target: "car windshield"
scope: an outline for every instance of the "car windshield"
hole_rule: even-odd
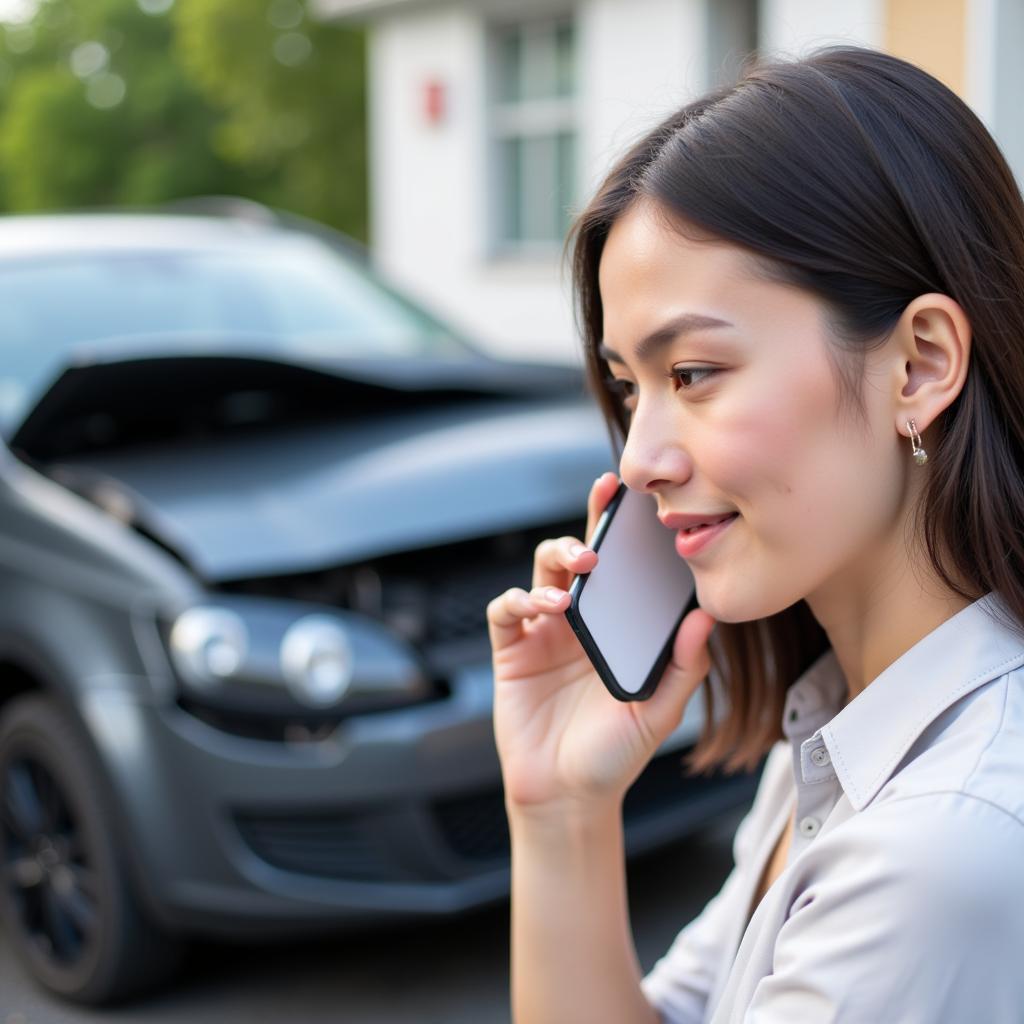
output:
[[[217,336],[272,338],[277,350],[301,358],[423,357],[460,358],[469,350],[442,325],[383,286],[355,261],[315,238],[296,236],[241,248],[94,250],[0,262],[0,331],[4,340],[4,358],[0,368],[0,424],[9,428],[40,395],[67,362],[70,349],[109,339],[141,336],[151,350],[171,353],[186,340],[207,340],[215,352]]]

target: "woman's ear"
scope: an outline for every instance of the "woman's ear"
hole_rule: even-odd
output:
[[[970,359],[971,325],[961,306],[949,296],[939,293],[928,293],[917,297],[906,307],[897,324],[891,340],[895,343],[895,356],[901,364],[897,370],[894,400],[897,431],[904,436],[911,436],[906,422],[912,418],[921,435],[959,395],[965,382]]]

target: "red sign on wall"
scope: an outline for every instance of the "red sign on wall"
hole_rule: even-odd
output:
[[[423,108],[425,119],[429,125],[439,125],[445,119],[447,102],[445,83],[438,79],[427,79],[423,85]]]

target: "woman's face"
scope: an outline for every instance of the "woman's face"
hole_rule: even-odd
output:
[[[828,343],[823,304],[806,292],[756,276],[743,249],[717,240],[690,240],[668,226],[648,201],[637,202],[613,224],[600,262],[599,283],[604,312],[604,347],[612,375],[622,381],[632,419],[619,471],[629,487],[655,494],[660,514],[740,514],[711,543],[688,557],[701,606],[719,621],[740,622],[775,614],[803,598],[826,603],[837,594],[869,601],[874,588],[902,567],[903,521],[908,500],[909,442],[896,432],[884,345],[878,362],[869,354],[864,385],[867,427],[839,407],[839,393],[825,347]],[[683,315],[717,319],[726,325],[667,331],[643,345],[641,341]]]

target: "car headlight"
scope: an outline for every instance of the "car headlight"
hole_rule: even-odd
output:
[[[201,689],[210,689],[235,674],[246,659],[248,648],[248,634],[244,620],[239,615],[225,608],[200,606],[187,610],[176,619],[170,633],[169,646],[176,669],[187,681]]]
[[[424,673],[416,652],[384,624],[350,611],[327,609],[315,604],[245,595],[216,595],[216,603],[201,603],[155,621],[178,682],[182,699],[238,713],[267,716],[353,714],[396,707],[432,698],[436,690]]]
[[[350,687],[353,679],[353,654],[347,633],[337,622],[325,616],[311,615],[301,619],[288,628],[281,642],[280,654],[281,668],[287,684],[298,699],[305,703],[320,707],[334,704],[344,696]]]

